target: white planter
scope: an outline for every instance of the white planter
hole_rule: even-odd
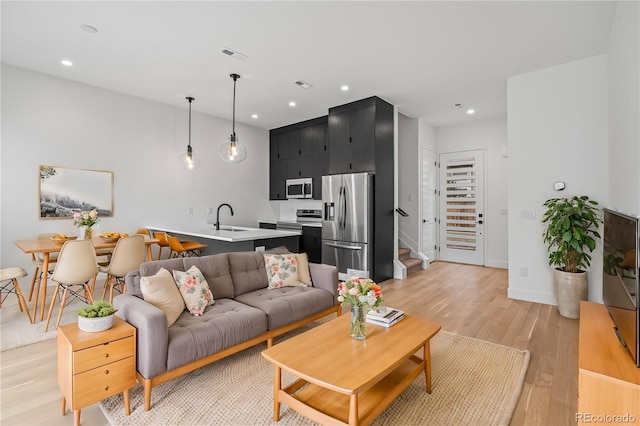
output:
[[[84,331],[91,332],[97,332],[104,331],[111,328],[113,326],[115,318],[115,313],[105,317],[101,317],[89,318],[78,316],[78,325],[79,329]]]
[[[572,319],[579,319],[580,315],[580,301],[588,300],[588,281],[586,272],[570,273],[554,269],[554,287],[557,303],[561,316]]]

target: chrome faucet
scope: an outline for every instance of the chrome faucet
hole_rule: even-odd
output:
[[[234,212],[232,207],[227,203],[223,203],[218,206],[216,216],[215,228],[216,230],[220,230],[220,221],[219,217],[220,213],[220,209],[224,206],[227,206],[230,210],[232,217],[234,214]]]

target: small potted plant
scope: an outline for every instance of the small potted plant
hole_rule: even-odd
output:
[[[82,308],[78,312],[78,326],[81,330],[89,332],[97,332],[107,330],[113,326],[115,317],[116,310],[110,302],[102,301],[97,301],[92,305]]]
[[[601,238],[598,229],[602,220],[598,203],[586,196],[575,196],[571,198],[555,198],[547,200],[544,205],[547,209],[543,216],[542,221],[545,227],[543,235],[544,242],[548,245],[549,256],[548,261],[550,266],[555,266],[554,275],[554,288],[560,314],[565,317],[575,319],[579,318],[580,300],[588,300],[588,283],[586,270],[590,265],[591,257],[590,253],[595,249],[597,239]]]

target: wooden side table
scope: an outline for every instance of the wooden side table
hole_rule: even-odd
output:
[[[62,395],[62,415],[66,415],[66,402],[74,413],[74,425],[79,426],[81,409],[118,393],[122,392],[124,401],[126,415],[130,414],[129,389],[136,385],[136,329],[116,316],[114,325],[111,329],[101,332],[85,332],[79,329],[76,323],[65,325],[58,328],[58,381]]]

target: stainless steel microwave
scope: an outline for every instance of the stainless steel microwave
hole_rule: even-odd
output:
[[[286,179],[286,199],[298,199],[305,198],[310,199],[313,197],[312,188],[312,178],[301,178],[297,179]]]

